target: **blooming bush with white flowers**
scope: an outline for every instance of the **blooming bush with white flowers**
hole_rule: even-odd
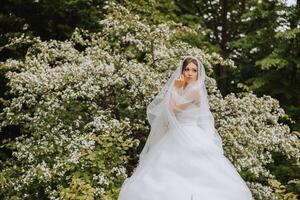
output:
[[[107,7],[108,11],[105,19],[100,21],[101,31],[94,33],[77,29],[68,41],[42,41],[38,38],[21,37],[13,40],[5,48],[25,44],[31,44],[24,59],[16,60],[10,59],[0,65],[8,70],[6,76],[9,81],[10,92],[13,96],[1,114],[1,129],[11,126],[19,126],[22,134],[5,145],[12,150],[12,158],[1,161],[0,184],[0,192],[4,199],[101,199],[105,200],[116,199],[120,186],[136,163],[138,148],[143,146],[150,127],[146,120],[146,107],[176,67],[181,57],[189,54],[199,56],[206,68],[208,75],[212,75],[213,65],[221,65],[235,67],[231,60],[223,60],[217,53],[209,54],[180,41],[180,35],[187,33],[197,33],[193,30],[173,22],[156,25],[150,25],[138,16],[131,13],[123,7],[113,4]],[[256,199],[278,199],[284,195],[276,190],[276,178],[267,170],[265,165],[273,161],[271,152],[278,151],[289,157],[299,159],[299,141],[296,135],[290,132],[288,126],[280,123],[280,119],[286,116],[277,101],[267,96],[259,98],[252,94],[246,94],[239,96],[232,94],[222,97],[213,78],[207,78],[207,84],[211,108],[215,116],[216,125],[223,140],[225,153],[239,171],[252,177],[247,182]]]

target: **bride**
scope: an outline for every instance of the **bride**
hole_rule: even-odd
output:
[[[139,157],[139,163],[132,175],[124,181],[119,194],[118,200],[252,200],[253,198],[250,190],[233,165],[223,154],[222,140],[214,126],[214,120],[209,107],[207,93],[205,85],[205,70],[202,63],[195,57],[186,56],[178,65],[175,71],[158,94],[147,108],[147,118],[151,126],[151,130],[144,147]]]

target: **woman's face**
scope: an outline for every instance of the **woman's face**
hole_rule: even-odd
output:
[[[189,83],[193,81],[197,80],[198,69],[197,65],[196,65],[192,62],[190,62],[185,68],[183,72],[183,74],[187,83]]]

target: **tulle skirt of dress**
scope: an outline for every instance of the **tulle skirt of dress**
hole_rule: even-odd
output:
[[[211,137],[206,131],[195,125],[191,125],[187,124],[182,127],[186,130],[187,135],[180,134],[176,129],[169,129],[169,130],[151,152],[147,155],[142,164],[137,167],[131,177],[127,178],[122,185],[119,195],[118,200],[253,200],[252,195],[246,184],[230,161],[224,156],[213,142]]]

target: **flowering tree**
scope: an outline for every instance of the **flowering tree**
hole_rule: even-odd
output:
[[[113,4],[107,7],[108,13],[105,19],[100,22],[102,28],[100,32],[94,33],[77,29],[71,39],[63,42],[54,40],[42,41],[38,38],[21,37],[13,40],[5,48],[17,45],[31,44],[24,59],[16,60],[8,60],[0,65],[8,70],[6,76],[9,81],[10,92],[13,96],[1,114],[1,130],[17,124],[22,134],[13,140],[5,141],[5,146],[13,151],[12,158],[1,161],[0,188],[3,199],[116,199],[121,184],[134,166],[130,161],[137,159],[138,147],[142,147],[149,130],[149,125],[146,120],[145,109],[152,99],[175,68],[181,56],[189,54],[200,56],[209,76],[215,64],[231,67],[235,67],[231,60],[224,60],[216,53],[209,54],[180,41],[180,36],[186,33],[195,33],[195,31],[174,22],[156,25],[150,25],[123,7]],[[214,79],[209,77],[207,81],[207,87],[210,97],[210,104],[216,120],[216,125],[223,140],[225,153],[246,180],[256,199],[278,199],[288,194],[278,190],[280,184],[264,165],[273,161],[271,152],[278,151],[289,157],[299,159],[299,144],[297,136],[289,131],[289,127],[278,120],[286,115],[276,100],[266,96],[259,98],[250,93],[238,96],[231,94],[222,98]]]

